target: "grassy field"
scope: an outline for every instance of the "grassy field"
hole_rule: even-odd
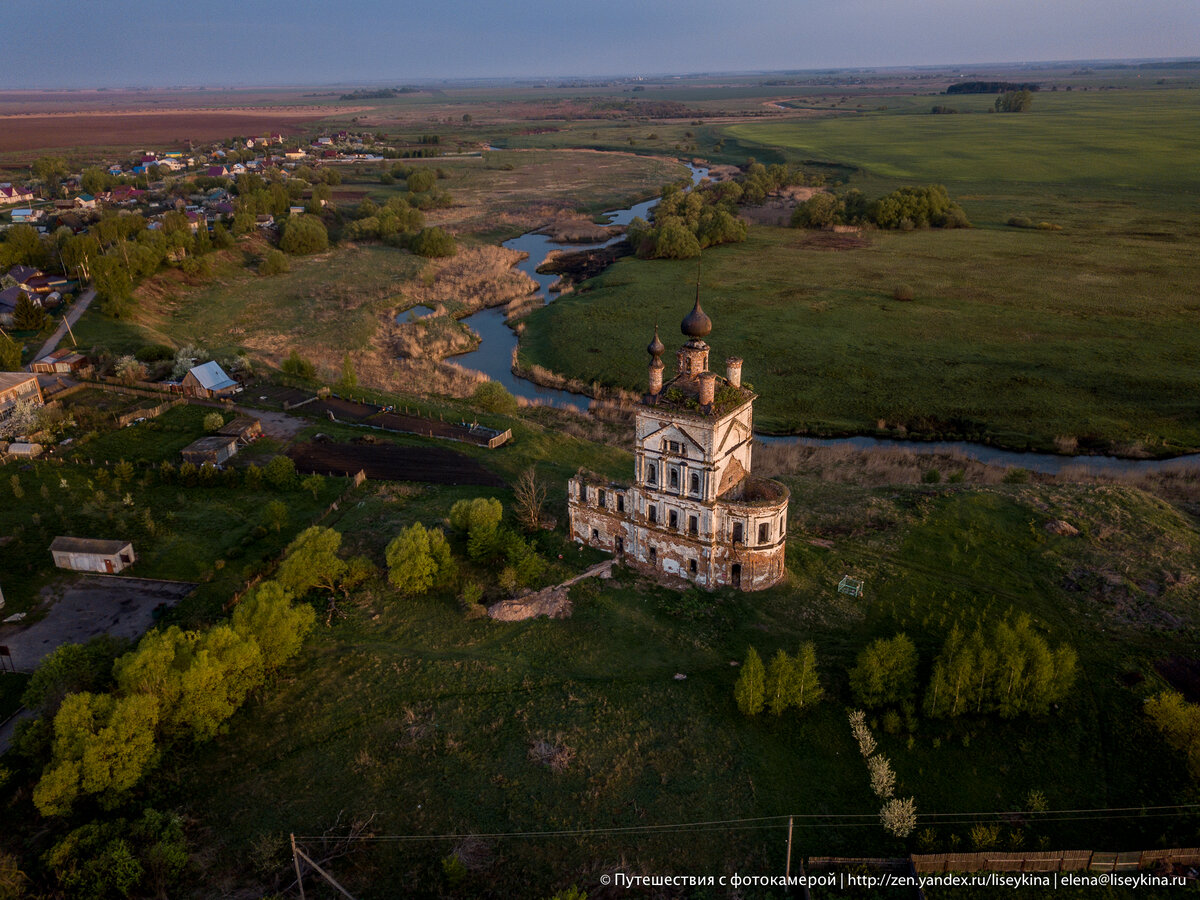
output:
[[[905,183],[945,182],[977,227],[957,232],[865,233],[860,241],[756,226],[747,242],[705,252],[702,296],[716,326],[711,340],[719,357],[737,354],[746,358],[746,376],[761,394],[758,423],[773,431],[859,432],[902,425],[910,434],[984,437],[1009,446],[1053,448],[1056,436],[1074,437],[1083,446],[1159,454],[1200,447],[1194,377],[1200,362],[1194,285],[1200,280],[1200,234],[1192,208],[1200,182],[1182,147],[1200,136],[1183,92],[1038,94],[1032,114],[933,116],[900,112],[798,123],[731,126],[741,141],[781,147],[789,157],[843,161],[860,169],[848,182],[874,197]],[[657,320],[669,336],[689,301],[696,263],[624,260],[578,292],[528,316],[522,358],[572,377],[635,389],[644,385],[643,339]],[[1061,226],[1061,231],[1021,230],[1003,224],[1015,214]],[[901,284],[913,288],[915,303],[896,303],[890,295]],[[1163,138],[1160,122],[1174,123]]]
[[[73,329],[82,346],[99,345],[115,353],[127,353],[148,342],[163,342],[177,346],[194,344],[215,352],[250,351],[254,356],[278,361],[293,350],[336,366],[344,352],[361,349],[369,343],[382,313],[396,305],[400,286],[419,270],[423,262],[408,252],[378,245],[343,247],[314,257],[289,257],[290,272],[269,278],[257,275],[253,266],[269,248],[257,238],[233,250],[214,255],[215,265],[211,280],[190,281],[177,270],[166,269],[137,288],[138,308],[129,320],[113,320],[93,306]]]
[[[611,827],[804,813],[873,816],[876,806],[844,720],[846,669],[867,640],[904,630],[918,642],[925,672],[950,624],[1028,610],[1053,642],[1070,641],[1079,650],[1084,674],[1070,701],[1047,719],[918,721],[892,735],[874,725],[902,787],[926,813],[1020,811],[1030,790],[1041,790],[1054,810],[1182,802],[1183,767],[1139,717],[1140,698],[1158,682],[1152,660],[1193,646],[1192,637],[1157,626],[1154,612],[1195,610],[1194,585],[1138,594],[1137,583],[1191,577],[1199,542],[1192,526],[1170,507],[1133,490],[1101,488],[842,488],[795,476],[789,585],[757,595],[676,593],[621,574],[611,586],[583,585],[572,592],[576,613],[567,620],[504,624],[465,617],[449,596],[408,601],[379,586],[359,596],[345,619],[316,633],[299,662],[219,740],[199,750],[176,770],[177,788],[159,786],[161,802],[182,803],[205,824],[228,869],[212,873],[218,883],[255,868],[266,889],[287,870],[286,834],[318,835],[331,825],[369,818],[377,834],[466,834]],[[337,877],[371,897],[381,884],[419,883],[427,895],[472,896],[486,890],[550,892],[573,882],[593,890],[602,871],[775,872],[782,867],[783,827],[759,826],[632,836],[584,834],[561,840],[461,838],[375,845],[337,863]],[[816,640],[829,699],[807,717],[745,721],[732,706],[733,662],[753,643],[764,655]],[[377,556],[382,543],[408,521],[437,522],[462,491],[376,489],[334,522],[355,549]],[[1193,838],[1196,823],[1107,821],[1035,826],[1019,818],[1003,828],[1003,841],[1031,846],[1129,846]],[[832,827],[797,829],[798,853],[893,854],[904,850],[875,827]],[[1098,589],[1068,590],[1071,572],[1117,568],[1132,593],[1123,604]],[[571,749],[574,757],[561,775],[529,759],[531,745],[540,738]],[[867,598],[856,602],[835,593],[836,581],[849,570],[867,578]],[[966,842],[969,824],[935,829],[922,840],[931,848]],[[1063,515],[1080,526],[1082,538],[1051,537],[1041,523]],[[440,861],[457,850],[469,863],[462,882],[447,882]]]

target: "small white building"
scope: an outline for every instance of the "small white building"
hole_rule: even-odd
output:
[[[58,536],[49,547],[57,567],[76,571],[115,574],[132,565],[136,559],[131,542],[116,540],[103,540]]]

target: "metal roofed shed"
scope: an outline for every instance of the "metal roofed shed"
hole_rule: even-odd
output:
[[[221,465],[236,454],[238,449],[238,438],[233,435],[213,435],[200,438],[181,450],[184,461],[199,465],[207,464],[216,465]]]
[[[188,395],[207,398],[226,395],[234,392],[239,387],[238,383],[229,376],[216,361],[212,361],[193,367],[184,377],[182,383],[183,392]]]
[[[75,571],[114,574],[133,564],[136,558],[130,541],[104,540],[58,536],[49,547],[57,567]]]

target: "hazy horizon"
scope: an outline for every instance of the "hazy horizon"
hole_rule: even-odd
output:
[[[1149,0],[1136,6],[1121,0],[1013,0],[1003,8],[977,0],[775,0],[733,7],[710,0],[614,0],[604,5],[530,0],[508,6],[459,1],[400,9],[377,0],[348,0],[336,5],[300,0],[285,8],[215,0],[202,10],[136,0],[49,0],[31,17],[25,4],[0,5],[0,25],[12,36],[0,85],[9,90],[156,87],[278,87],[525,79],[616,78],[637,75],[723,74],[867,68],[942,68],[1200,57],[1200,5],[1191,0]]]

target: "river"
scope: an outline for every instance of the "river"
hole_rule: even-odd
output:
[[[758,436],[762,442],[795,443],[814,446],[851,446],[861,450],[882,449],[904,449],[919,454],[958,453],[989,464],[1017,467],[1053,475],[1067,469],[1085,468],[1094,472],[1117,473],[1175,471],[1200,471],[1200,453],[1164,460],[1139,460],[1108,456],[1064,456],[1042,453],[1010,451],[972,442],[925,442],[868,437],[834,438],[813,438],[802,436]],[[570,392],[541,386],[513,374],[511,370],[512,354],[518,343],[518,335],[507,325],[503,306],[479,311],[463,320],[482,340],[474,351],[454,357],[454,362],[479,371],[501,384],[515,396],[541,403],[588,412],[590,398]],[[537,268],[551,251],[561,249],[572,251],[598,248],[619,241],[622,237],[591,244],[565,244],[553,241],[544,234],[529,232],[505,242],[502,246],[529,254],[517,266],[537,282],[540,295],[549,303],[557,297],[547,289],[559,276],[537,273]],[[660,198],[656,197],[624,209],[608,211],[606,224],[627,225],[636,217],[646,219]],[[707,176],[709,169],[689,164],[694,186]]]
[[[587,412],[591,401],[588,397],[570,392],[541,386],[513,374],[511,368],[513,351],[518,343],[518,337],[505,321],[504,307],[493,307],[473,314],[462,321],[482,339],[476,350],[453,357],[453,362],[484,373],[492,380],[500,383],[515,396],[542,403]],[[603,247],[622,240],[621,236],[602,242],[586,244],[556,242],[537,232],[530,232],[504,242],[503,247],[528,254],[516,267],[536,281],[539,293],[547,304],[557,299],[548,287],[557,280],[558,275],[537,273],[537,268],[553,250],[579,251]],[[604,213],[608,225],[628,225],[636,216],[646,219],[660,198],[656,197],[624,209],[612,210]],[[709,169],[688,164],[694,186],[707,176]]]

